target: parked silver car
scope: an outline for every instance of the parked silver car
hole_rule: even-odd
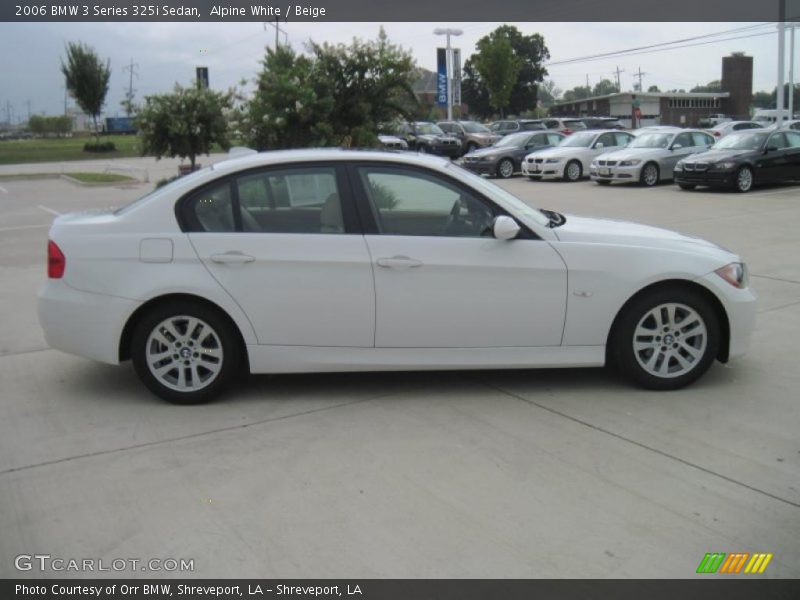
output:
[[[653,186],[664,180],[672,180],[675,164],[681,159],[689,155],[708,150],[714,143],[714,138],[706,132],[699,130],[679,130],[655,131],[639,135],[625,148],[597,156],[590,166],[590,178],[600,184],[609,184],[614,181],[621,182],[638,182],[648,186]]]
[[[719,139],[732,133],[752,129],[760,129],[764,127],[764,124],[754,121],[730,121],[721,123],[712,128],[707,131],[716,138]]]

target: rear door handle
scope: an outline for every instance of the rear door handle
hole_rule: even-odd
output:
[[[415,268],[424,265],[421,261],[405,256],[396,256],[385,258],[380,258],[375,261],[377,265],[384,268],[399,269]]]
[[[220,264],[240,264],[254,262],[256,258],[238,251],[229,251],[227,252],[218,254],[214,254],[210,256],[211,261]]]

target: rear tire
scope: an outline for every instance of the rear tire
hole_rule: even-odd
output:
[[[694,290],[678,288],[656,290],[637,299],[620,315],[609,338],[609,356],[614,364],[625,374],[643,387],[652,390],[672,390],[681,388],[695,381],[708,370],[718,353],[720,341],[720,325],[716,312],[707,300]]]
[[[243,367],[243,354],[241,345],[231,323],[218,310],[199,302],[185,301],[170,301],[156,306],[143,317],[136,326],[131,342],[131,355],[135,371],[147,388],[162,399],[179,404],[196,404],[210,401],[226,389]]]

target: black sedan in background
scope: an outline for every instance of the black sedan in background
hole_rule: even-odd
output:
[[[690,190],[698,186],[729,187],[741,192],[747,192],[755,185],[762,183],[770,183],[800,180],[800,132],[789,130],[749,130],[730,134],[719,141],[708,151],[692,155],[678,162],[674,171],[674,179],[681,189]]]
[[[398,124],[394,127],[391,133],[405,141],[410,150],[455,158],[461,155],[461,140],[454,136],[446,134],[440,127],[433,123],[419,121],[421,122],[406,122]]]
[[[521,169],[521,164],[527,154],[558,144],[566,135],[553,131],[535,131],[509,134],[498,141],[492,146],[475,150],[465,155],[460,162],[461,166],[479,174],[508,178]]]

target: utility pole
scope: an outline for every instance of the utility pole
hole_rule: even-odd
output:
[[[788,101],[788,119],[793,119],[794,111],[794,75],[795,41],[795,32],[796,24],[792,23],[790,27],[790,42],[789,65],[789,78]]]
[[[776,122],[779,126],[783,120],[783,111],[785,110],[784,95],[785,52],[785,3],[781,1],[779,11],[778,36],[778,76],[776,105],[777,113]]]
[[[586,87],[589,92],[589,95],[591,95],[591,90],[589,82],[589,74],[586,74]]]
[[[28,121],[30,121],[31,115],[31,100],[27,98],[26,103],[27,109],[27,113]]]
[[[123,66],[123,70],[129,72],[129,85],[125,97],[125,106],[124,106],[127,116],[130,116],[133,111],[133,100],[135,91],[133,87],[133,81],[134,77],[138,78],[138,63],[134,63],[133,58],[131,58],[130,65]]]
[[[280,29],[280,17],[276,16],[274,22],[264,22],[263,25],[265,32],[268,24],[269,25],[275,28],[275,51],[277,51],[279,43],[279,34],[284,33],[285,42],[288,46],[288,32],[284,29]]]
[[[638,90],[639,92],[643,92],[643,84],[642,82],[643,76],[647,74],[641,71],[641,67],[639,66],[637,74],[634,75],[634,78],[638,78]]]
[[[614,72],[616,75],[617,91],[621,93],[621,83],[620,74],[626,71],[622,70],[617,66],[615,72]]]

